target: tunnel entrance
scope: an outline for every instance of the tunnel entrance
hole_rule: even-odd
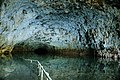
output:
[[[39,49],[35,49],[34,52],[35,54],[42,55],[47,55],[48,54],[48,50],[45,48],[37,48]]]

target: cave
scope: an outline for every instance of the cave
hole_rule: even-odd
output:
[[[35,49],[34,52],[35,53],[39,55],[47,55],[48,54],[48,50],[45,48],[37,48],[39,49]]]
[[[120,40],[120,0],[0,0],[0,80],[120,80]]]

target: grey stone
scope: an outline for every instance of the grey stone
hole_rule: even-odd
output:
[[[117,52],[117,54],[120,54],[120,39],[119,35],[120,31],[120,10],[116,8],[113,8],[109,6],[105,5],[106,7],[102,10],[97,9],[93,8],[91,9],[89,6],[79,3],[79,9],[76,9],[76,6],[73,6],[73,4],[69,2],[65,2],[62,0],[55,2],[57,1],[34,0],[36,1],[28,0],[5,0],[1,8],[1,19],[0,32],[3,37],[1,40],[1,48],[10,45],[14,48],[17,44],[25,42],[22,46],[26,45],[31,47],[33,50],[38,48],[42,45],[47,45],[51,47],[54,46],[56,50],[57,49],[75,49],[77,50],[82,49],[86,49],[84,50],[91,48],[97,51],[102,57],[104,53],[108,53],[109,51],[108,50],[112,48],[113,48],[112,52],[110,53],[114,53]],[[65,12],[66,8],[69,12],[67,13]],[[115,26],[117,22],[118,26]],[[43,1],[42,2],[42,3],[39,2]]]

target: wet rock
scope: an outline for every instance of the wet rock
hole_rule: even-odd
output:
[[[26,46],[30,48],[28,50],[34,51],[36,49],[40,48],[40,46],[47,45],[50,51],[51,48],[58,49],[74,49],[79,50],[84,49],[82,50],[90,49],[94,49],[100,56],[105,55],[107,55],[104,53],[112,53],[108,51],[110,50],[108,49],[113,49],[112,52],[116,51],[119,55],[120,53],[120,39],[119,35],[120,25],[120,10],[115,7],[107,6],[109,5],[105,4],[103,10],[100,10],[93,7],[93,8],[90,7],[86,4],[84,4],[80,2],[76,2],[74,0],[66,1],[62,0],[58,1],[58,0],[54,1],[44,0],[34,0],[36,1],[30,0],[5,0],[1,8],[1,16],[0,23],[1,21],[0,30],[0,45],[1,53],[5,52],[7,50],[11,52],[15,46],[15,45],[20,44],[22,44],[19,46],[25,47]],[[12,46],[9,49],[8,46]]]

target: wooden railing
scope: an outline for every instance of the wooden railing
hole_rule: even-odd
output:
[[[52,80],[50,76],[49,77],[49,73],[45,71],[45,70],[41,64],[38,60],[26,59],[24,60],[28,61],[32,62],[30,63],[37,62],[38,66],[39,71],[38,69],[39,73],[38,76],[40,76],[40,80],[43,80],[44,79],[44,75],[45,75],[45,79],[48,80]]]

